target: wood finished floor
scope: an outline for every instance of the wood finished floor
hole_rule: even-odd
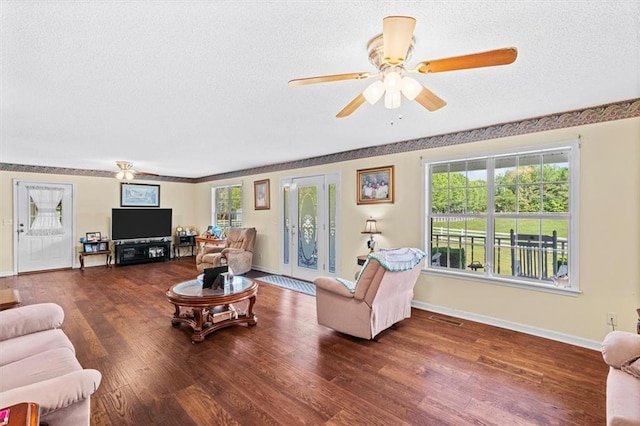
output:
[[[379,335],[378,342],[356,339],[332,331],[316,324],[315,298],[261,283],[255,310],[259,320],[255,327],[237,326],[215,332],[200,344],[191,344],[188,327],[173,328],[170,323],[173,310],[163,294],[170,284],[196,276],[193,257],[164,263],[43,273],[0,279],[0,288],[18,288],[23,304],[54,301],[64,307],[66,316],[63,328],[73,343],[82,366],[102,371],[102,384],[92,398],[92,425],[211,425],[222,424],[261,425],[334,424],[393,425],[605,425],[605,384],[607,369],[598,352],[468,321],[459,327],[432,318],[452,318],[414,309],[411,317]]]

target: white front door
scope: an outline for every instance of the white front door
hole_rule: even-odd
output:
[[[283,239],[280,273],[303,279],[310,280],[323,275],[332,275],[336,274],[337,200],[337,175],[322,176],[316,176],[286,179],[281,182]]]
[[[16,241],[17,273],[64,268],[72,268],[74,260],[74,251],[73,224],[75,216],[73,201],[74,188],[72,184],[61,184],[23,181],[15,180],[14,205],[16,210],[14,223],[16,232],[15,237]]]

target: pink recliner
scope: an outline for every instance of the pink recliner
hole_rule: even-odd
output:
[[[320,277],[313,281],[317,288],[316,295],[317,317],[318,323],[343,333],[366,339],[372,339],[378,334],[395,323],[411,316],[411,304],[414,286],[425,262],[426,254],[419,249],[403,248],[376,252],[368,255],[355,283],[340,278]]]
[[[42,303],[15,308],[0,312],[0,408],[29,401],[39,404],[41,421],[51,426],[60,425],[90,425],[90,396],[98,389],[102,377],[99,371],[92,369],[84,369],[75,357],[75,350],[71,342],[60,328],[64,318],[64,311],[59,305],[52,303]]]

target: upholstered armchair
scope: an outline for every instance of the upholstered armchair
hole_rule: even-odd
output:
[[[220,246],[211,246],[205,245],[196,257],[196,266],[198,271],[202,272],[207,268],[225,265],[228,265],[234,274],[240,274],[248,272],[251,268],[256,235],[256,228],[229,228],[227,231],[227,236],[224,247]]]
[[[316,288],[317,323],[343,333],[366,339],[372,339],[378,334],[395,323],[411,316],[411,302],[413,298],[413,289],[419,275],[424,266],[426,254],[419,249],[404,248],[400,249],[385,250],[369,254],[355,282],[348,281],[340,278],[320,277],[314,280]]]
[[[53,303],[41,303],[7,310],[0,312],[0,407],[7,407],[23,402],[36,402],[40,409],[40,420],[50,426],[61,425],[90,425],[90,397],[100,385],[102,375],[96,370],[82,368],[75,356],[75,350],[71,342],[60,328],[64,318],[64,312],[60,306]]]

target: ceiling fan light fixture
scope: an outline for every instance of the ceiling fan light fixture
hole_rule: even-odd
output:
[[[121,180],[130,181],[134,179],[134,175],[131,171],[127,170],[123,170],[116,173],[116,179]]]
[[[401,103],[401,92],[398,90],[387,90],[385,93],[385,108],[390,109],[395,109],[400,107]]]
[[[400,91],[402,78],[400,74],[395,71],[391,71],[386,74],[384,78],[384,86],[386,90],[396,91]]]
[[[414,79],[410,77],[403,77],[401,83],[401,91],[404,96],[408,99],[412,101],[419,95],[422,90],[422,86],[419,82]]]
[[[377,80],[366,88],[363,93],[363,95],[368,103],[372,104],[372,105],[379,101],[379,100],[385,92],[385,88],[384,84],[381,80]]]

